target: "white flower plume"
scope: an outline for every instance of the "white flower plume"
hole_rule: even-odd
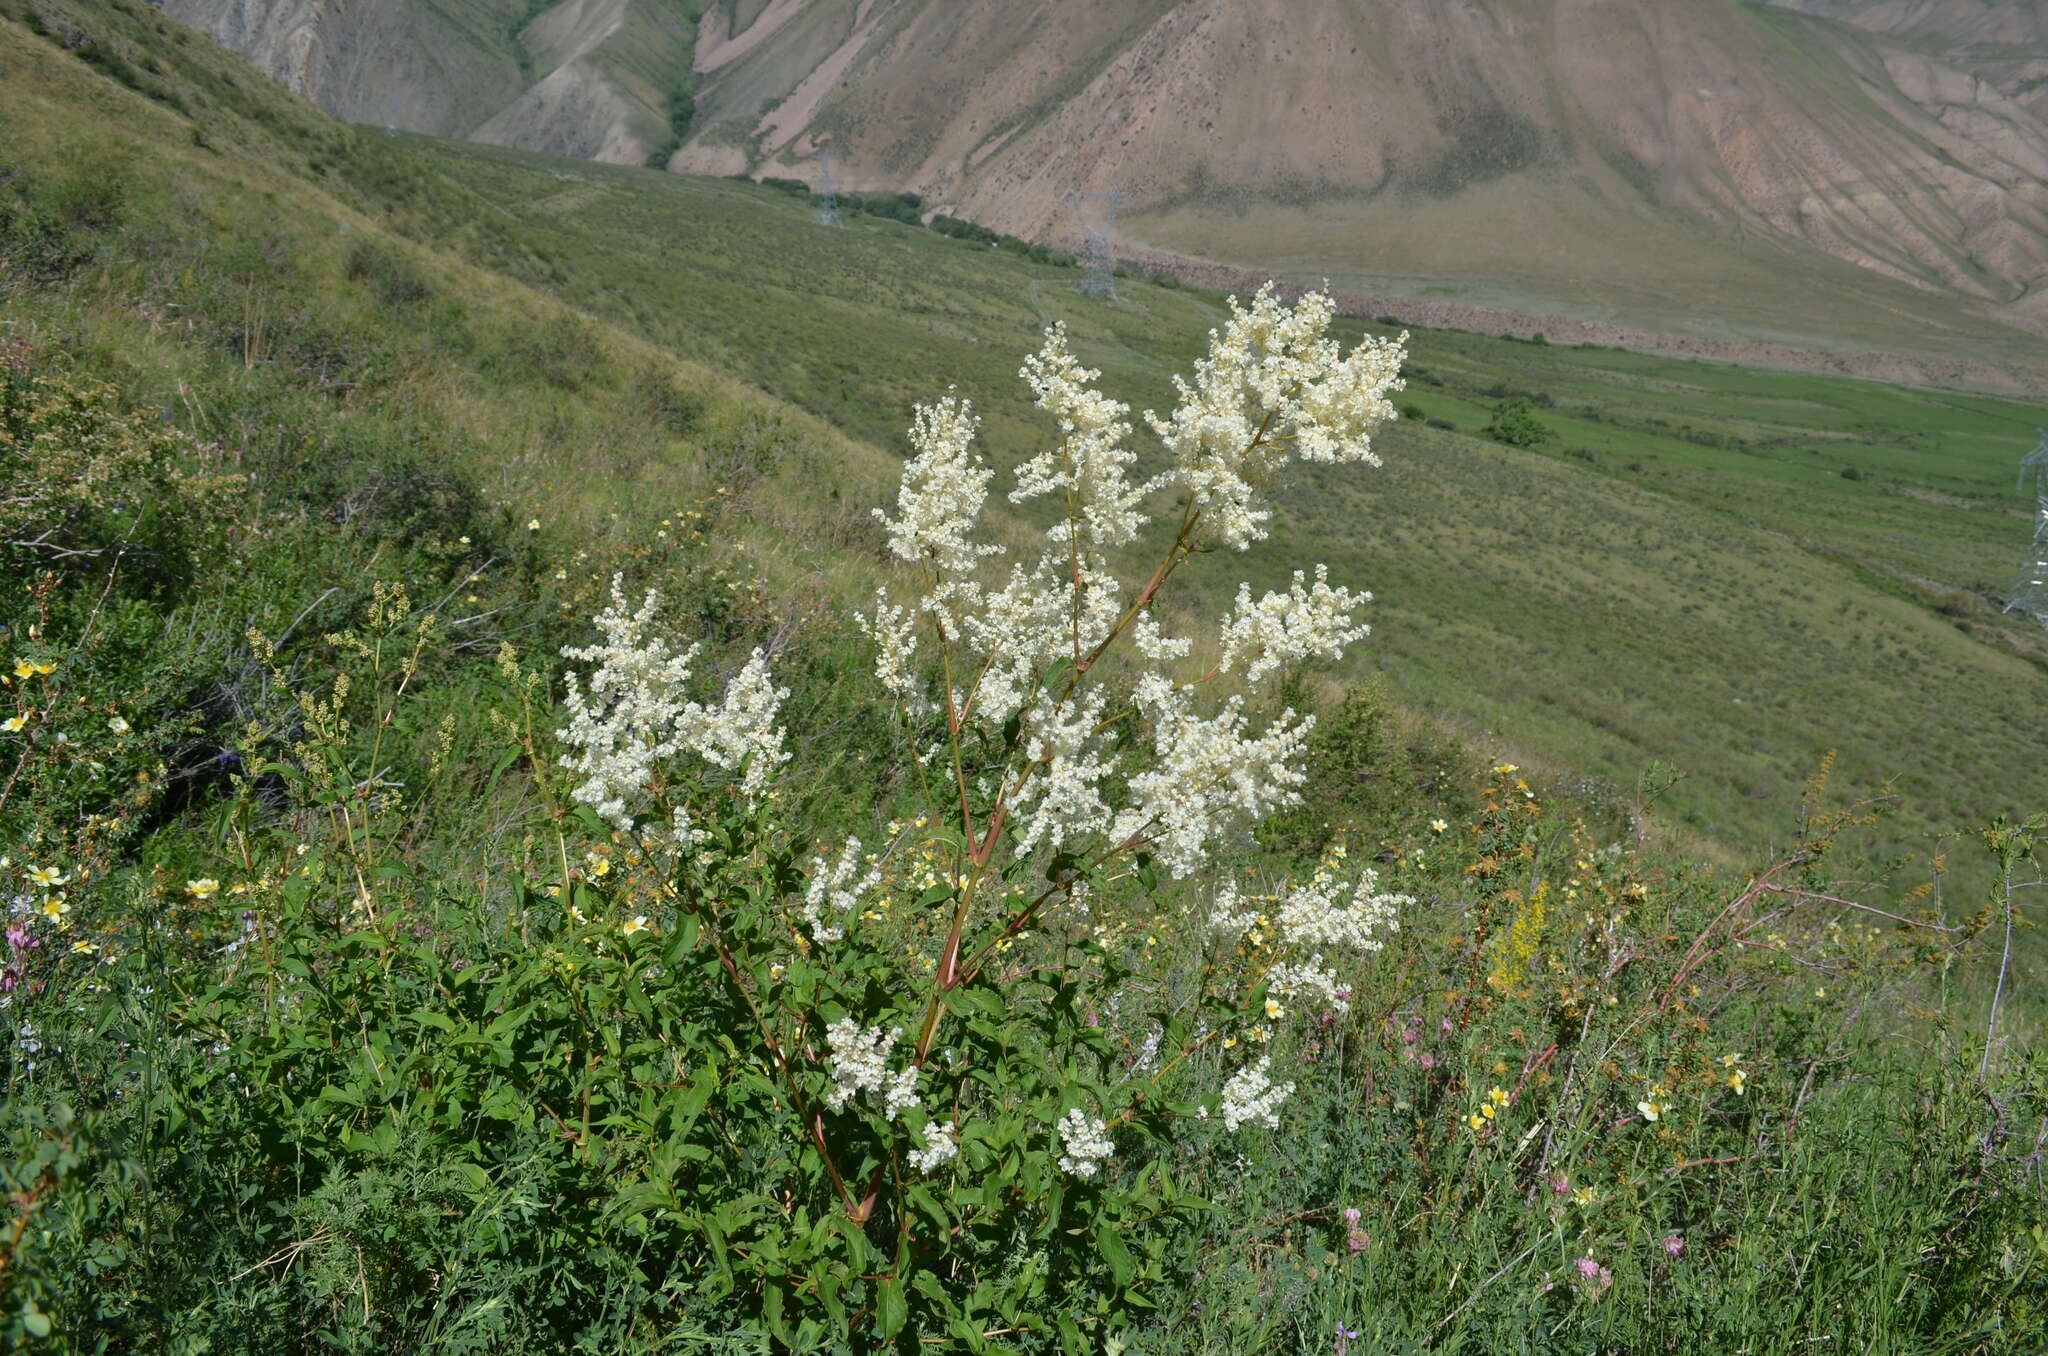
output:
[[[1021,464],[1009,498],[1018,503],[1050,498],[1067,510],[1044,536],[1035,564],[988,565],[1000,551],[978,531],[992,472],[970,451],[975,424],[967,404],[953,397],[918,409],[894,516],[881,515],[893,555],[931,570],[916,601],[896,602],[885,588],[861,623],[877,644],[877,677],[914,717],[948,703],[944,740],[1001,741],[1000,752],[930,749],[936,765],[955,764],[964,820],[1005,827],[1014,851],[1149,849],[1172,875],[1191,875],[1213,849],[1297,798],[1309,721],[1290,712],[1255,728],[1242,697],[1198,698],[1199,680],[1173,670],[1194,651],[1191,637],[1164,635],[1154,609],[1165,580],[1206,541],[1243,547],[1265,535],[1271,511],[1263,495],[1291,461],[1374,463],[1369,433],[1391,414],[1405,340],[1368,340],[1346,356],[1328,333],[1335,304],[1322,292],[1287,305],[1267,286],[1216,335],[1171,417],[1147,416],[1169,455],[1170,467],[1149,484],[1134,484],[1129,409],[1094,388],[1099,373],[1078,361],[1065,328],[1054,325],[1019,374],[1058,427],[1058,443]],[[1335,659],[1369,630],[1354,617],[1371,595],[1332,585],[1323,567],[1257,599],[1242,586],[1217,635],[1215,668],[1249,690],[1310,655]],[[1112,573],[1111,556],[1137,539],[1147,520],[1142,502],[1155,489],[1180,489],[1188,514],[1150,582],[1137,590]],[[1132,701],[1105,699],[1095,665],[1120,640],[1136,654]],[[925,678],[935,671],[946,675],[942,695]],[[966,803],[977,797],[988,806],[984,819]]]
[[[1295,1083],[1274,1084],[1270,1077],[1270,1057],[1262,1057],[1255,1065],[1247,1066],[1229,1079],[1223,1088],[1222,1113],[1226,1130],[1234,1132],[1244,1124],[1257,1124],[1269,1129],[1277,1128],[1279,1108],[1295,1089]]]
[[[1370,432],[1395,415],[1387,394],[1404,388],[1399,376],[1407,335],[1390,340],[1367,338],[1347,358],[1326,332],[1336,307],[1327,292],[1310,292],[1290,309],[1268,283],[1247,310],[1232,299],[1232,318],[1220,334],[1212,331],[1209,356],[1197,362],[1194,382],[1175,377],[1180,403],[1169,417],[1146,412],[1148,423],[1174,456],[1174,467],[1162,479],[1183,489],[1204,512],[1207,528],[1227,544],[1241,549],[1267,536],[1271,513],[1261,495],[1291,456],[1307,462],[1379,462],[1371,449]]]
[[[1223,618],[1220,670],[1227,672],[1243,663],[1243,682],[1254,687],[1269,674],[1314,654],[1335,660],[1345,647],[1369,634],[1369,626],[1352,624],[1352,611],[1370,600],[1372,595],[1329,586],[1326,566],[1317,565],[1314,585],[1305,588],[1305,573],[1295,571],[1288,594],[1269,592],[1254,603],[1249,586],[1241,583],[1234,610]]]
[[[1036,405],[1059,420],[1061,445],[1038,455],[1019,467],[1010,500],[1020,503],[1044,495],[1070,495],[1080,530],[1098,547],[1116,547],[1135,539],[1145,520],[1138,507],[1146,489],[1130,483],[1127,472],[1136,455],[1126,444],[1132,429],[1126,418],[1129,408],[1091,388],[1100,371],[1082,367],[1068,346],[1064,324],[1049,327],[1042,350],[1028,358],[1020,374],[1036,395]],[[1065,545],[1076,521],[1062,519],[1047,535],[1055,545]]]
[[[841,941],[844,936],[843,920],[854,912],[863,896],[880,883],[882,876],[879,867],[871,866],[862,874],[861,841],[850,836],[835,861],[814,857],[801,913],[815,941],[823,943]]]
[[[978,424],[967,401],[950,397],[916,408],[909,438],[916,454],[905,464],[898,495],[898,516],[892,519],[879,508],[873,511],[887,529],[891,551],[906,561],[930,565],[943,577],[964,577],[971,573],[979,557],[997,552],[1001,548],[975,544],[970,538],[980,514],[993,472],[969,450]]]
[[[628,609],[620,576],[613,577],[610,605],[595,619],[604,641],[596,646],[564,648],[564,657],[597,666],[583,682],[573,670],[565,676],[567,724],[556,736],[570,750],[559,761],[582,779],[570,794],[628,833],[636,827],[634,800],[649,787],[658,768],[685,750],[726,771],[741,773],[739,789],[749,802],[757,802],[788,755],[777,718],[787,691],[773,685],[764,653],[757,649],[729,685],[719,705],[710,708],[683,696],[698,646],[675,652],[652,628],[660,600],[651,590],[637,609]],[[669,833],[672,847],[687,848],[698,838],[685,810],[676,806]]]
[[[685,740],[679,721],[690,705],[682,696],[698,646],[675,653],[660,636],[649,634],[660,600],[650,591],[638,609],[629,611],[618,576],[611,584],[611,604],[595,618],[605,642],[588,648],[564,648],[564,657],[599,666],[589,677],[588,696],[573,671],[566,675],[568,725],[557,737],[576,752],[561,759],[561,764],[584,779],[571,793],[617,827],[629,831],[635,826],[627,801],[647,786],[656,767],[679,752]]]
[[[1300,760],[1315,720],[1285,710],[1263,734],[1251,735],[1241,696],[1232,696],[1213,717],[1199,716],[1186,690],[1153,673],[1140,679],[1134,701],[1153,726],[1152,764],[1129,777],[1130,800],[1110,835],[1123,842],[1149,841],[1163,866],[1182,878],[1200,869],[1211,843],[1227,838],[1298,799],[1297,788],[1306,777]]]
[[[1067,1111],[1057,1125],[1056,1130],[1064,1151],[1058,1159],[1058,1167],[1071,1175],[1085,1179],[1094,1178],[1100,1165],[1114,1154],[1114,1145],[1108,1136],[1106,1123],[1098,1118],[1091,1118],[1078,1107]]]
[[[887,1070],[888,1057],[902,1033],[900,1028],[861,1027],[848,1016],[830,1025],[825,1032],[831,1053],[830,1072],[834,1084],[825,1099],[830,1110],[841,1110],[863,1091],[880,1100],[884,1118],[895,1121],[904,1111],[921,1106],[917,1091],[920,1069],[912,1063],[892,1075]]]

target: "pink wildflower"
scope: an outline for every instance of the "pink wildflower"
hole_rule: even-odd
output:
[[[1369,1244],[1369,1237],[1360,1226],[1361,1216],[1360,1210],[1354,1207],[1344,1209],[1343,1214],[1346,1224],[1347,1248],[1352,1253],[1362,1252]]]
[[[1662,1240],[1664,1249],[1668,1256],[1675,1259],[1681,1257],[1686,1249],[1686,1240],[1682,1235],[1672,1234],[1667,1236]]]

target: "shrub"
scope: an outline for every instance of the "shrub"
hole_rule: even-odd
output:
[[[370,241],[360,241],[352,248],[345,263],[345,274],[350,280],[370,286],[385,303],[394,306],[409,306],[428,300],[432,295],[432,288],[423,277],[408,261],[391,249]]]
[[[117,577],[124,588],[160,593],[190,583],[193,553],[217,540],[241,476],[222,473],[214,457],[152,415],[124,408],[112,387],[42,368],[24,340],[0,342],[0,481],[9,487],[0,500],[0,548],[13,568],[63,573],[104,571],[118,560]]]
[[[1526,396],[1514,396],[1496,407],[1493,418],[1484,430],[1490,438],[1505,445],[1527,448],[1539,446],[1551,440],[1556,434],[1536,417],[1532,401]]]

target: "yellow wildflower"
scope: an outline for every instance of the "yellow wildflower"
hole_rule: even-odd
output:
[[[194,898],[202,901],[210,899],[218,893],[221,882],[212,878],[189,879],[186,883],[186,892]]]

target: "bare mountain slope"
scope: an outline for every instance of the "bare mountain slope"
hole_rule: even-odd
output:
[[[352,121],[615,163],[637,163],[674,149],[670,106],[679,96],[687,109],[695,6],[673,0],[156,0],[167,13],[202,30],[307,98]]]
[[[1306,222],[1286,227],[1288,261],[1345,273],[1473,279],[1560,295],[1588,281],[1615,306],[1633,289],[1655,294],[1673,249],[1799,258],[1812,249],[1906,283],[2002,306],[2024,323],[2048,264],[2048,128],[2026,103],[2023,79],[2004,89],[1950,59],[1970,34],[1926,35],[1909,14],[1875,31],[1818,16],[1717,0],[1460,0],[1389,4],[1344,0],[1125,0],[1078,8],[1046,0],[779,0],[707,10],[699,39],[698,131],[673,162],[685,170],[804,164],[823,145],[863,184],[914,188],[988,224],[1028,236],[1072,235],[1060,198],[1072,188],[1126,187],[1131,233],[1154,244],[1248,264],[1270,260],[1271,208],[1312,207],[1327,228],[1311,242]],[[2008,6],[1981,33],[2024,39],[2039,6]],[[1429,241],[1416,241],[1385,215],[1429,221]],[[1841,0],[1808,0],[1812,7],[1860,9]]]
[[[1971,355],[2011,366],[2048,328],[2048,0],[1088,0],[709,0],[669,0],[355,0],[166,0],[330,108],[375,123],[386,105],[417,109],[402,125],[540,150],[633,163],[677,131],[671,169],[815,176],[828,152],[843,186],[915,190],[946,210],[1025,237],[1078,243],[1068,192],[1124,187],[1121,250],[1220,277],[1238,269],[1329,279],[1356,293],[1496,314],[1562,317],[1584,334],[1665,332],[1696,340]],[[378,63],[379,42],[435,52],[441,77],[418,60]],[[664,100],[689,85],[695,99],[671,129]],[[344,94],[329,72],[351,63],[367,84]],[[523,63],[524,81],[507,90],[505,63]]]
[[[1848,23],[1885,36],[1980,77],[2027,108],[2037,118],[2048,119],[2048,7],[2035,0],[1777,0],[1791,8]]]
[[[463,137],[481,121],[481,111],[498,108],[519,97],[528,83],[512,35],[525,11],[525,0],[443,0],[429,4],[400,0],[156,0],[165,13],[212,36],[300,94],[348,121]]]

